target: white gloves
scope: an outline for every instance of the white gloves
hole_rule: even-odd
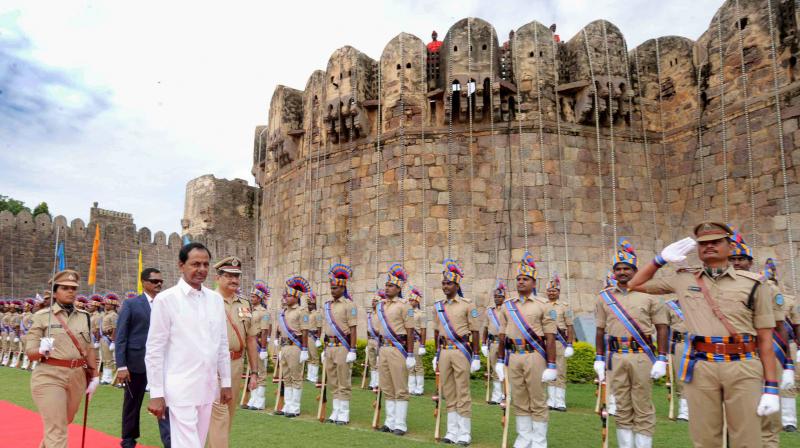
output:
[[[489,349],[488,345],[481,345],[481,353],[482,353],[484,357],[489,357]]]
[[[413,355],[410,355],[406,357],[406,361],[405,361],[407,369],[409,369],[409,370],[414,368],[416,364],[416,361]]]
[[[325,362],[326,354],[324,350],[321,353],[320,357],[320,361],[323,365]]]
[[[569,358],[573,356],[574,354],[574,349],[572,345],[567,345],[566,349],[565,347],[564,356],[565,358]]]
[[[14,343],[18,343],[19,341],[19,337],[17,337],[15,336],[13,341]]]
[[[593,366],[596,373],[599,381],[601,382],[605,380],[605,375],[606,365],[605,361],[597,360],[595,360]]]
[[[495,372],[497,376],[500,381],[504,381],[505,377],[504,369],[506,365],[502,362],[497,362],[495,365]]]
[[[315,347],[319,348],[320,347],[322,346],[322,343],[320,338],[316,338],[314,342]]]
[[[273,344],[277,347],[280,347],[280,342],[279,338],[276,337],[274,341],[273,340]]]
[[[352,363],[356,361],[357,355],[355,351],[349,351],[347,355],[346,356],[346,363]]]
[[[260,360],[266,360],[268,356],[268,354],[266,350],[260,350],[258,355]]]
[[[100,348],[100,343],[96,342],[92,344],[93,348],[98,349]]]
[[[670,244],[661,251],[660,255],[663,260],[669,263],[679,263],[686,260],[686,255],[696,248],[697,244],[695,240],[690,237],[688,237]]]
[[[109,349],[110,351],[114,351],[115,349],[115,343],[113,342],[112,341],[109,345]]]
[[[796,365],[800,364],[800,350],[797,351],[796,360]]]
[[[49,353],[48,352],[52,351],[54,343],[54,338],[43,337],[40,341],[39,352],[39,353],[43,355],[47,355]]]
[[[480,370],[481,365],[480,360],[477,356],[473,356],[470,366],[470,373],[476,372],[476,371]]]
[[[302,349],[299,358],[300,363],[305,362],[309,359],[309,354],[307,349]]]
[[[90,399],[97,388],[99,384],[99,376],[94,376],[88,385],[86,390],[86,394],[88,395]]]
[[[774,394],[764,393],[761,397],[756,412],[758,416],[765,416],[770,415],[774,413],[779,412],[780,408],[780,400],[779,395]]]
[[[788,369],[784,369],[782,375],[781,383],[780,384],[780,388],[784,390],[791,390],[795,385],[795,371]]]
[[[656,360],[651,369],[650,375],[652,379],[658,379],[666,375],[667,362],[660,360]]]
[[[542,382],[551,382],[556,380],[557,378],[557,369],[555,368],[548,368],[546,369],[545,369],[542,375]]]
[[[438,356],[434,356],[432,361],[432,365],[434,372],[437,370],[438,362]]]
[[[425,355],[427,352],[425,347],[421,345],[418,349],[418,355],[421,356]]]

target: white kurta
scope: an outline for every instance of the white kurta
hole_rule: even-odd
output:
[[[218,377],[223,387],[231,387],[231,373],[223,298],[217,293],[204,287],[199,290],[194,289],[181,278],[177,285],[158,294],[153,302],[146,348],[145,361],[151,398],[164,397],[167,406],[197,406],[213,403],[219,396]]]

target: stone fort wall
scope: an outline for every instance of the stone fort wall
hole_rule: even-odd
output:
[[[590,312],[610,265],[615,236],[630,237],[644,263],[663,245],[690,234],[693,224],[704,218],[726,220],[739,228],[754,247],[758,265],[768,256],[777,257],[782,280],[791,285],[791,259],[796,258],[800,219],[800,187],[797,182],[800,155],[797,10],[792,0],[771,0],[778,92],[775,96],[767,0],[737,3],[726,0],[698,41],[674,36],[654,38],[630,50],[621,31],[608,21],[594,21],[566,41],[556,43],[552,30],[535,21],[521,26],[507,39],[481,18],[460,19],[447,31],[439,53],[429,53],[421,39],[403,32],[388,43],[377,61],[348,45],[333,52],[324,70],[314,71],[302,91],[278,85],[269,104],[269,124],[255,129],[252,172],[261,191],[257,216],[257,275],[279,289],[288,275],[304,274],[322,294],[327,293],[327,268],[339,260],[355,268],[350,288],[359,304],[367,305],[389,264],[404,260],[412,284],[423,289],[429,303],[440,297],[441,259],[450,254],[466,268],[465,294],[484,305],[497,278],[511,279],[526,247],[537,257],[541,282],[556,271],[562,279],[563,295],[577,312]],[[778,140],[783,138],[786,167],[786,199]],[[787,206],[791,223],[794,253],[787,247]]]

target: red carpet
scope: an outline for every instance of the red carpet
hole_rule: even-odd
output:
[[[5,401],[0,400],[0,446],[4,447],[25,448],[37,448],[42,439],[43,429],[41,418],[37,413]],[[120,439],[87,427],[85,448],[97,448],[118,447]],[[79,424],[70,424],[69,429],[69,448],[80,448],[81,444],[82,422],[82,414],[80,411],[75,420]]]

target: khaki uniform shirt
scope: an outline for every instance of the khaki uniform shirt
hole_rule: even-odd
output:
[[[673,332],[681,333],[685,333],[687,330],[685,322],[670,306],[665,303],[665,307],[668,313],[668,317],[669,325]]]
[[[800,302],[793,296],[783,296],[790,310],[787,314],[793,325],[800,325]]]
[[[233,352],[238,352],[246,349],[246,340],[248,336],[258,336],[261,327],[253,321],[252,314],[249,303],[245,299],[237,295],[229,299],[223,297],[225,311],[226,313],[226,324],[229,350]],[[236,326],[236,331],[232,325],[232,322]]]
[[[269,310],[261,304],[252,307],[252,321],[253,325],[258,325],[259,336],[261,331],[266,330],[269,326],[270,319],[269,316]]]
[[[555,334],[556,330],[556,322],[550,315],[548,308],[547,300],[537,296],[519,297],[511,299],[516,305],[519,311],[521,316],[538,337],[543,338],[546,333]],[[503,332],[508,338],[526,340],[522,332],[511,317],[506,305],[502,305],[502,309],[506,324]]]
[[[554,301],[548,300],[548,311],[552,318],[552,313],[549,311],[555,311],[556,315],[555,322],[556,320],[556,325],[559,330],[566,331],[568,326],[573,326],[573,315],[568,305],[558,300]]]
[[[296,304],[290,307],[285,307],[285,317],[288,327],[295,332],[294,336],[298,337],[302,336],[302,330],[309,330],[311,325],[309,313],[307,307],[302,307]],[[282,325],[278,324],[278,330],[283,337],[288,339],[282,327]]]
[[[354,302],[343,297],[336,299],[331,299],[325,303],[330,303],[331,315],[335,323],[343,333],[344,336],[350,334],[350,327],[355,327],[357,323],[358,312],[357,307]],[[325,333],[330,341],[338,341],[336,334],[329,323],[324,310],[319,310],[323,320],[323,328]],[[349,340],[346,342],[349,344]]]
[[[2,316],[2,320],[0,320],[0,324],[2,324],[2,330],[3,334],[9,333],[10,335],[10,326],[9,322],[11,314],[10,312],[4,312]]]
[[[96,336],[99,334],[99,329],[100,321],[102,318],[102,312],[96,311],[90,314],[91,322],[91,331],[94,336],[98,343],[100,338]]]
[[[82,358],[80,353],[58,320],[55,316],[60,316],[78,341],[85,353],[88,345],[91,341],[89,315],[86,311],[75,309],[69,316],[56,302],[53,306],[54,317],[49,319],[49,308],[45,308],[34,314],[32,326],[25,339],[25,351],[37,351],[42,337],[47,337],[48,319],[50,323],[50,335],[54,340],[53,349],[50,353],[50,357],[63,360],[73,360]]]
[[[487,328],[488,334],[495,337],[502,333],[503,333],[506,323],[506,316],[503,305],[495,306],[493,298],[491,305],[487,307],[486,312],[485,328]],[[495,325],[494,320],[490,317],[490,313],[494,313],[494,315],[497,319],[499,326]]]
[[[117,324],[117,316],[118,316],[116,311],[106,311],[102,318],[102,326],[103,334],[107,336],[113,340],[112,336]]]
[[[476,305],[470,301],[461,297],[456,296],[452,300],[444,299],[436,303],[442,303],[446,314],[452,328],[457,336],[461,337],[464,342],[468,341],[471,331],[479,331],[480,328],[479,315]],[[447,337],[447,332],[438,312],[434,308],[436,327],[440,337]]]
[[[382,306],[386,321],[395,334],[399,336],[408,334],[407,329],[411,329],[415,328],[415,310],[406,302],[399,298],[391,299],[387,297]],[[383,336],[385,341],[391,341],[384,329],[377,312],[373,318],[373,324],[381,336]]]
[[[12,326],[12,333],[17,336],[21,335],[20,330],[20,325],[22,318],[22,314],[20,313],[14,313],[11,318],[10,323],[11,328]]]
[[[320,336],[320,332],[323,322],[323,317],[320,309],[318,307],[312,311],[307,310],[309,318],[309,325],[308,329],[310,333],[313,333],[313,336],[316,337]]]
[[[784,306],[784,298],[781,293],[780,289],[776,283],[772,281],[765,281],[764,286],[769,286],[770,294],[773,296],[772,305],[774,317],[775,322],[783,322],[787,315]]]
[[[671,276],[646,282],[643,287],[649,294],[665,294],[674,293],[684,313],[687,330],[694,335],[726,337],[730,336],[724,325],[713,313],[697,284],[696,276],[702,276],[711,296],[719,305],[721,310],[739,334],[755,335],[758,328],[773,328],[775,323],[772,305],[774,297],[769,288],[759,286],[755,292],[752,310],[747,307],[749,294],[755,283],[761,283],[760,276],[749,272],[735,270],[730,265],[725,272],[715,279],[708,275],[703,268],[680,269]]]
[[[669,325],[669,320],[662,300],[656,296],[640,292],[623,290],[616,285],[608,290],[633,319],[645,335],[652,336],[656,333],[655,325]],[[598,296],[595,307],[596,327],[605,329],[607,335],[615,337],[628,337],[632,336],[602,298]]]
[[[23,313],[20,325],[20,337],[23,337],[30,329],[32,325],[33,319],[33,313],[29,311]]]

